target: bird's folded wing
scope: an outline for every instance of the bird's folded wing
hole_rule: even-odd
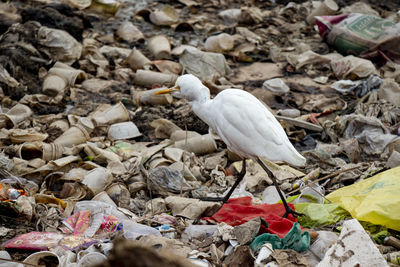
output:
[[[225,90],[214,98],[213,112],[214,116],[214,128],[223,139],[243,141],[249,139],[253,139],[254,143],[259,142],[272,142],[277,145],[283,144],[287,138],[286,134],[282,127],[276,119],[260,101],[252,95],[240,90]]]

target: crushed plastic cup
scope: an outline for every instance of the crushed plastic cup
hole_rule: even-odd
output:
[[[169,40],[163,35],[158,35],[153,37],[148,40],[147,48],[155,58],[155,59],[159,59],[170,58],[171,54],[171,46]]]
[[[186,139],[174,142],[174,147],[185,149],[190,152],[192,152],[198,155],[206,154],[214,152],[217,148],[216,142],[215,141],[211,134],[205,134],[207,135],[202,135],[198,137],[195,137],[185,140]]]
[[[0,123],[1,127],[5,127],[10,128],[15,127],[21,122],[25,120],[33,114],[33,112],[28,106],[19,103],[14,106],[5,114],[0,114]]]
[[[178,77],[177,75],[151,71],[147,70],[137,70],[135,76],[134,81],[136,85],[143,86],[149,88],[153,88],[154,85],[165,86],[173,86],[175,83]]]
[[[121,122],[128,121],[129,119],[129,112],[121,102],[119,102],[119,103],[115,105],[100,113],[96,114],[96,117],[92,118],[97,127],[98,126],[105,126],[116,123]]]
[[[271,91],[271,92],[279,95],[287,93],[291,90],[290,89],[285,83],[282,79],[278,78],[273,78],[275,79],[266,80],[263,84],[262,88]]]
[[[317,5],[311,12],[307,17],[306,20],[309,25],[314,25],[316,22],[315,16],[332,15],[336,13],[339,9],[339,7],[335,1],[333,0],[325,0],[322,2],[317,3]]]
[[[208,37],[206,41],[204,46],[205,46],[206,51],[214,52],[218,52],[218,53],[231,50],[234,46],[234,40],[232,36],[228,34],[224,33],[214,36],[212,36]]]
[[[141,136],[141,134],[136,126],[133,122],[129,121],[128,122],[124,122],[113,124],[109,127],[108,134],[108,138],[111,140],[119,140],[135,138],[136,137]]]
[[[117,30],[116,35],[121,39],[130,43],[133,42],[134,42],[145,39],[144,38],[144,36],[142,32],[134,25],[129,21],[123,21]]]
[[[173,99],[172,95],[168,94],[164,94],[156,95],[157,92],[166,89],[164,88],[156,88],[158,89],[154,89],[145,91],[140,91],[134,92],[134,97],[133,95],[134,100],[137,104],[138,105],[150,105],[154,106],[159,105],[168,105],[172,103]]]
[[[72,147],[76,145],[84,143],[90,139],[90,136],[86,129],[81,125],[77,124],[77,125],[71,127],[54,141],[55,144],[58,144],[64,147]]]
[[[49,70],[49,74],[57,75],[58,76],[62,78],[66,81],[67,81],[67,84],[72,86],[73,85],[77,83],[81,83],[83,80],[87,79],[87,77],[86,73],[81,70],[77,69],[60,62],[56,62],[53,67]]]
[[[52,252],[46,251],[42,251],[31,254],[22,262],[27,264],[26,266],[30,266],[28,264],[32,264],[38,266],[46,257],[49,261],[50,260],[49,257],[54,258],[56,258],[58,263],[60,263],[60,259],[58,255]]]
[[[46,161],[55,160],[61,157],[64,151],[64,147],[62,145],[54,143],[34,142],[26,142],[18,147],[18,156],[22,159],[29,160],[35,158],[40,158]]]
[[[64,91],[64,90],[67,86],[67,81],[63,78],[57,75],[51,74],[50,74],[45,77],[43,82],[42,89],[43,93],[50,96],[55,96],[59,93]]]
[[[142,54],[140,50],[138,50],[135,48],[133,48],[131,52],[127,58],[125,62],[129,65],[132,70],[135,71],[139,69],[148,69],[150,66],[151,62],[146,56]]]
[[[97,194],[105,190],[105,189],[112,181],[112,177],[110,173],[106,168],[100,167],[92,170],[85,175],[82,181],[82,183],[88,186],[88,188],[92,190],[94,194]]]

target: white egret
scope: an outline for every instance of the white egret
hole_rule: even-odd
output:
[[[237,154],[243,158],[243,167],[235,183],[226,196],[220,200],[227,201],[235,188],[244,177],[246,169],[246,163],[245,159],[248,158],[258,162],[267,173],[272,180],[281,198],[286,210],[285,217],[289,214],[300,215],[289,207],[285,199],[280,190],[275,177],[260,159],[262,157],[272,161],[284,161],[295,166],[305,166],[306,160],[293,146],[289,140],[283,128],[273,115],[258,99],[251,94],[243,90],[235,89],[226,89],[217,94],[215,98],[211,99],[209,90],[196,76],[189,74],[179,76],[174,87],[160,91],[156,94],[161,94],[170,93],[178,91],[182,97],[192,102],[192,109],[196,115],[211,127],[221,138],[225,143],[229,150]]]

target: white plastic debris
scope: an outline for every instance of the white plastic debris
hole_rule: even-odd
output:
[[[324,267],[335,266],[347,267],[362,266],[377,267],[388,266],[388,265],[376,246],[372,241],[361,225],[356,219],[352,219],[343,223],[343,228],[336,244],[327,251],[324,258],[316,267]]]

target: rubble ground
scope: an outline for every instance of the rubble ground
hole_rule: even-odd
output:
[[[0,266],[348,266],[400,266],[400,74],[400,3],[394,0],[386,1],[327,0],[321,1],[289,0],[253,1],[227,0],[196,1],[62,0],[0,1]],[[304,167],[295,167],[285,162],[260,159],[276,178],[290,208],[303,215],[284,217],[285,209],[273,181],[257,162],[247,159],[244,178],[226,203],[205,200],[224,196],[234,183],[242,167],[242,159],[230,150],[218,135],[192,111],[190,102],[177,93],[163,94],[182,74],[194,74],[210,91],[212,98],[227,88],[245,90],[262,102],[279,122],[293,145],[307,161]]]

